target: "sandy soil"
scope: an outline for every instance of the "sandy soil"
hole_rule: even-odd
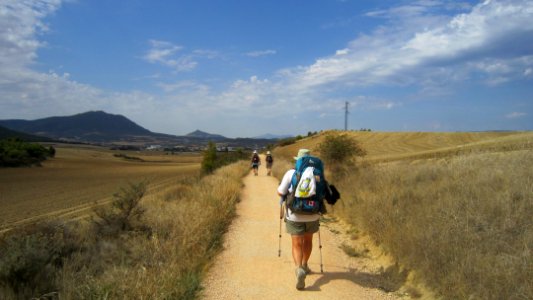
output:
[[[379,259],[359,258],[348,257],[339,247],[347,238],[340,223],[322,223],[321,230],[323,273],[320,273],[320,253],[317,233],[315,234],[312,254],[309,265],[313,273],[307,276],[305,290],[301,291],[296,290],[295,268],[292,260],[290,236],[285,232],[285,225],[282,221],[281,256],[278,257],[280,223],[279,214],[279,199],[276,193],[278,182],[276,178],[267,176],[265,166],[260,166],[259,175],[255,176],[251,172],[245,179],[240,202],[237,208],[237,216],[225,237],[224,249],[211,267],[203,284],[203,290],[200,295],[200,299],[407,299],[410,298],[397,292],[388,293],[380,289],[380,277],[377,273],[380,265]]]

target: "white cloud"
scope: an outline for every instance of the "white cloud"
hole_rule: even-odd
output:
[[[219,57],[221,55],[216,51],[211,50],[197,49],[199,50],[195,50],[192,52],[194,57],[200,57],[210,59],[214,59]]]
[[[202,49],[196,49],[189,53],[184,53],[185,47],[171,43],[172,42],[157,40],[149,40],[150,48],[142,58],[151,63],[157,63],[171,68],[178,72],[193,71],[198,65],[198,59],[214,59],[219,57],[220,55],[217,51]]]
[[[154,40],[149,41],[151,47],[148,51],[143,57],[147,62],[153,63],[160,63],[164,65],[172,68],[177,71],[189,71],[195,69],[198,63],[194,60],[192,56],[188,55],[183,55],[179,56],[175,55],[184,48],[183,47],[166,41]]]
[[[435,14],[440,1],[418,1],[416,5],[398,7],[390,10],[370,13],[368,15],[386,15],[394,20],[394,26],[378,28],[372,35],[362,35],[350,43],[346,49],[338,50],[333,56],[317,59],[313,65],[283,71],[294,83],[304,89],[322,88],[326,85],[362,86],[399,84],[406,85],[418,85],[422,82],[446,83],[457,79],[461,80],[471,77],[476,73],[482,73],[485,82],[492,84],[509,80],[520,74],[522,70],[533,67],[530,50],[533,28],[533,2],[522,0],[516,1],[487,1],[476,6],[469,12],[450,17]],[[510,41],[515,49],[512,52],[508,51]],[[449,77],[442,77],[442,73],[447,73]]]
[[[272,55],[276,54],[277,52],[278,51],[274,50],[268,49],[270,50],[262,50],[249,52],[245,54],[246,56],[253,57],[258,57]]]
[[[148,61],[152,63],[159,62],[166,64],[170,59],[168,58],[172,56],[177,52],[184,48],[181,46],[175,45],[169,42],[154,40],[149,41],[152,47],[144,57]]]
[[[349,54],[350,50],[348,49],[340,49],[342,50],[337,50],[335,54],[337,56],[345,55]]]
[[[184,80],[186,81],[181,81],[173,83],[157,83],[156,85],[168,93],[176,92],[193,91],[197,91],[202,90],[208,92],[210,88],[206,85],[202,84],[189,80]]]
[[[60,7],[61,1],[57,0],[39,1],[38,2],[13,0],[3,0],[0,6],[0,64],[3,70],[10,69],[16,69],[27,66],[32,63],[37,56],[36,50],[44,45],[36,39],[36,36],[48,31],[48,25],[42,21],[43,17],[52,13]]]
[[[368,111],[375,110],[390,110],[397,107],[402,106],[402,103],[400,102],[372,96],[364,96],[362,95],[349,100],[346,100],[354,110]]]
[[[522,112],[512,112],[505,115],[505,117],[509,119],[513,119],[520,118],[527,116],[527,114]]]

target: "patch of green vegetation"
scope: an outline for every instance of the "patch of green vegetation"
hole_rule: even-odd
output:
[[[40,166],[40,163],[50,157],[55,157],[55,149],[51,146],[47,148],[39,144],[26,142],[20,139],[12,139],[0,140],[0,167],[9,167],[32,166]]]
[[[114,154],[114,157],[123,158],[127,160],[137,161],[144,162],[144,160],[138,157],[131,156],[125,155],[127,154],[117,153],[119,154]]]
[[[209,174],[221,167],[231,164],[240,160],[245,160],[249,158],[249,154],[245,153],[242,149],[238,149],[237,151],[233,152],[217,152],[216,146],[213,142],[209,142],[207,150],[203,154],[203,158],[201,166],[201,170],[203,175]]]
[[[348,135],[336,135],[330,134],[325,136],[325,141],[318,145],[318,150],[325,161],[334,164],[341,164],[345,163],[355,157],[361,157],[366,155],[366,151],[363,149],[358,141]]]

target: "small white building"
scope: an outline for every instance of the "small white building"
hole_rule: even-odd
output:
[[[150,151],[154,151],[161,150],[164,148],[160,145],[149,145],[146,149],[146,150]]]

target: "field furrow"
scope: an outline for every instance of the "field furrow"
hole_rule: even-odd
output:
[[[129,161],[119,157],[115,157],[112,152],[102,148],[58,147],[56,158],[45,162],[43,167],[27,168],[12,168],[0,169],[0,233],[17,226],[30,224],[44,220],[52,220],[77,219],[89,216],[95,207],[107,204],[113,199],[113,195],[128,184],[143,181],[148,181],[148,195],[166,189],[184,178],[198,174],[201,156],[197,155],[156,155],[152,153],[136,153],[143,161]]]

